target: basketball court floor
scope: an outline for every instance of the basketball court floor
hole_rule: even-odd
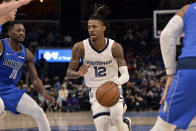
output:
[[[95,131],[95,128],[93,124],[93,120],[91,116],[91,112],[87,111],[83,112],[47,112],[46,114],[49,120],[52,130],[53,131]],[[28,116],[24,115],[14,115],[8,112],[3,116],[1,116],[0,121],[0,131],[38,131],[37,125],[34,119]],[[124,115],[130,117],[132,120],[132,131],[149,131],[152,127],[156,120],[157,116],[157,111],[150,111],[146,112],[128,112]],[[196,131],[196,117],[192,122],[188,130],[189,131]],[[178,130],[179,129],[175,130],[178,131]]]

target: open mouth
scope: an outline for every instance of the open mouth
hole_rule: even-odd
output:
[[[90,34],[91,39],[92,38],[95,38],[97,36],[94,34]]]

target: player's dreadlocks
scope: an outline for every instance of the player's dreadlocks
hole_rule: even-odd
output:
[[[104,26],[105,25],[106,25],[105,19],[104,19],[109,13],[110,15],[110,9],[109,8],[104,5],[106,4],[95,4],[95,10],[94,14],[90,16],[89,20],[98,20],[102,22]]]

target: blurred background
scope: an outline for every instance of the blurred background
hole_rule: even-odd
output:
[[[107,0],[102,0],[98,1],[92,0],[34,0],[32,3],[19,9],[15,20],[24,23],[26,30],[26,38],[23,44],[32,51],[35,57],[35,63],[39,76],[43,82],[44,86],[51,95],[55,97],[57,104],[55,107],[51,107],[48,102],[43,99],[35,90],[29,79],[29,74],[24,72],[23,76],[18,85],[21,89],[26,88],[28,93],[35,99],[44,110],[68,112],[86,110],[90,110],[90,106],[88,98],[88,90],[83,83],[83,79],[75,80],[68,80],[66,76],[66,72],[71,55],[71,47],[77,42],[87,38],[88,37],[87,26],[88,17],[94,13],[95,2],[104,3],[111,9],[111,14],[105,19],[109,22],[108,30],[109,32],[107,36],[120,43],[124,49],[125,57],[130,75],[130,80],[122,87],[124,91],[124,97],[129,110],[141,111],[142,110],[155,110],[159,109],[159,102],[165,82],[165,71],[160,51],[159,40],[160,39],[154,38],[153,11],[156,10],[175,10],[180,8],[188,2],[187,0]],[[2,37],[6,35],[7,24],[3,28],[3,33]],[[168,21],[162,18],[165,22],[161,28],[163,28]]]

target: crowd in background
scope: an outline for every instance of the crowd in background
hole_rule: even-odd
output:
[[[152,25],[142,25],[136,24],[129,27],[121,25],[114,25],[110,27],[111,31],[109,36],[118,42],[123,45],[125,57],[127,63],[130,76],[130,81],[122,86],[124,93],[124,98],[129,110],[154,110],[159,109],[159,103],[166,79],[164,67],[161,56],[160,49],[158,41],[153,38],[152,34]],[[72,80],[68,80],[66,76],[63,79],[58,76],[49,77],[47,74],[48,70],[47,69],[48,63],[43,59],[37,61],[36,66],[38,73],[40,77],[43,82],[44,86],[50,95],[54,96],[57,103],[55,106],[51,106],[48,101],[47,101],[37,93],[33,85],[25,85],[25,79],[21,80],[19,84],[19,88],[27,88],[27,93],[33,97],[45,111],[69,111],[90,110],[89,98],[88,97],[89,89],[83,85],[83,79],[78,80],[76,81]],[[36,25],[28,26],[25,44],[32,52],[36,53],[37,48],[49,47],[62,48],[68,47],[72,47],[76,41],[72,41],[74,37],[69,34],[61,34],[58,30],[57,26],[45,25],[40,26]],[[86,36],[81,36],[82,39]]]

